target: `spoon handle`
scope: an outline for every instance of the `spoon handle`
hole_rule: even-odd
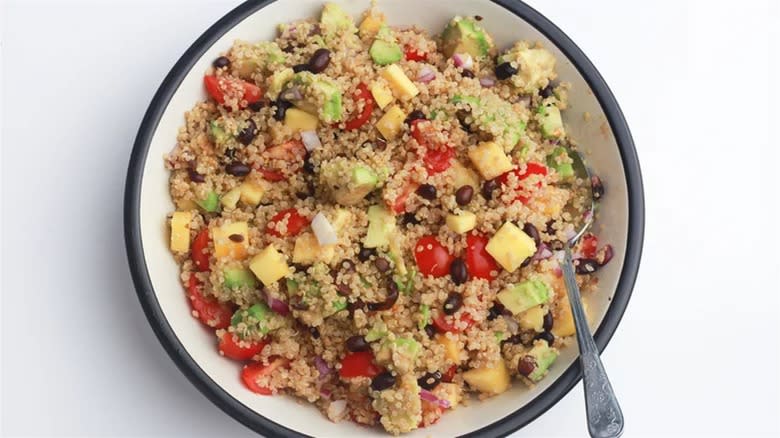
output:
[[[571,249],[567,244],[562,270],[576,330],[576,335],[580,351],[580,361],[583,371],[583,377],[588,427],[590,436],[596,438],[609,438],[618,437],[622,434],[624,423],[623,415],[620,407],[600,358],[599,353],[589,329],[586,316],[582,305],[580,293],[576,280],[572,260]]]

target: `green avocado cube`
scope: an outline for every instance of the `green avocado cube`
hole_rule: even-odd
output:
[[[470,55],[477,59],[482,59],[487,57],[494,48],[494,43],[492,38],[484,29],[479,26],[474,18],[457,16],[452,19],[444,30],[441,37],[442,41],[442,53],[449,58],[456,53],[465,53]]]
[[[540,280],[534,279],[524,281],[520,283],[510,286],[497,294],[498,300],[509,310],[516,315],[535,306],[545,303],[550,299],[550,288],[546,283]]]
[[[225,288],[233,289],[244,287],[254,288],[257,284],[257,280],[252,272],[243,268],[233,268],[223,270],[224,282],[223,284]]]

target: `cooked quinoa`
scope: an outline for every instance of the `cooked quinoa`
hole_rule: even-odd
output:
[[[399,434],[430,425],[474,395],[481,399],[500,394],[517,382],[530,386],[544,378],[575,330],[560,269],[562,243],[571,237],[589,187],[603,196],[601,180],[585,181],[576,176],[567,150],[577,147],[566,133],[559,114],[567,107],[567,84],[557,81],[554,56],[538,43],[521,41],[503,50],[496,48],[484,22],[474,17],[455,17],[438,36],[413,26],[388,27],[381,12],[373,6],[356,22],[336,5],[326,4],[320,17],[280,25],[277,38],[270,42],[236,41],[230,50],[215,60],[203,80],[210,97],[187,112],[173,151],[165,159],[176,210],[169,218],[172,250],[196,318],[215,330],[219,354],[243,363],[240,376],[248,389],[262,395],[288,394],[312,403],[333,421],[349,420]],[[575,248],[579,284],[590,293],[598,283],[592,273],[609,261],[613,250],[589,233]]]

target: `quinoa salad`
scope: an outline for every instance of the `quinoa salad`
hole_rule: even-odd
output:
[[[203,73],[208,98],[187,111],[174,148],[165,158],[175,211],[167,217],[171,247],[193,316],[215,333],[215,352],[237,363],[236,376],[257,396],[293,396],[316,407],[332,421],[349,421],[399,434],[428,426],[460,406],[503,393],[513,385],[533,386],[555,368],[559,350],[573,342],[574,324],[560,268],[564,243],[574,235],[577,212],[593,197],[602,198],[605,189],[598,177],[580,178],[568,151],[577,145],[567,135],[560,113],[567,109],[567,84],[557,80],[555,55],[537,43],[521,40],[508,47],[496,47],[481,16],[455,17],[435,36],[414,26],[390,26],[376,5],[354,18],[334,4],[325,4],[320,16],[280,25],[275,41],[237,41]],[[612,259],[612,247],[587,233],[573,250],[578,280],[586,299],[597,287],[596,271]]]

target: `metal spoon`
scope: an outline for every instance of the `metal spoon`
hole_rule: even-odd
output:
[[[576,176],[587,182],[586,187],[590,201],[586,211],[573,217],[579,217],[581,221],[579,232],[566,243],[562,270],[574,321],[580,353],[579,359],[582,366],[588,428],[591,437],[598,438],[618,437],[622,434],[624,423],[623,415],[605,370],[599,356],[599,353],[590,330],[582,304],[579,288],[576,282],[571,250],[593,224],[597,202],[594,197],[591,174],[580,154],[571,148],[567,148]]]

